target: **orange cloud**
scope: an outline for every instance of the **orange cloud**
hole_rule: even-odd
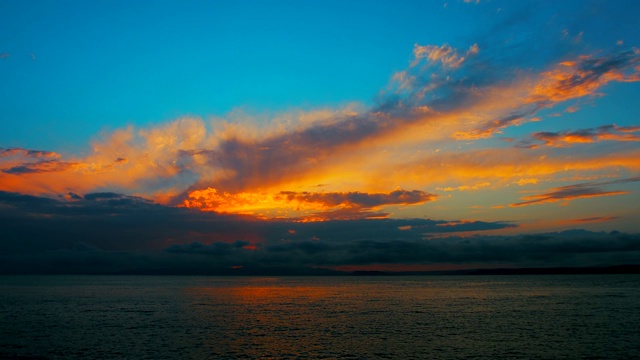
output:
[[[546,106],[571,99],[595,94],[596,90],[602,86],[612,81],[634,82],[640,80],[640,71],[637,67],[640,63],[640,59],[635,51],[627,51],[622,53],[599,57],[587,56],[580,57],[578,61],[566,61],[561,63],[562,66],[547,72],[542,73],[542,79],[533,89],[528,102],[541,104]]]
[[[494,148],[432,154],[421,157],[413,161],[393,166],[390,171],[370,173],[369,181],[384,186],[401,183],[403,186],[417,188],[438,187],[444,190],[443,184],[453,189],[468,184],[488,182],[492,185],[486,188],[502,187],[514,183],[524,184],[538,182],[552,180],[559,176],[564,177],[568,175],[599,175],[615,173],[625,170],[631,173],[638,173],[640,169],[640,149],[607,154],[596,154],[580,153],[568,155],[556,155],[536,149],[524,149],[516,148],[506,149]]]
[[[597,128],[584,129],[573,131],[547,132],[538,132],[531,135],[529,139],[521,141],[515,146],[529,148],[534,148],[543,145],[555,147],[567,147],[579,143],[591,143],[601,141],[640,141],[640,136],[632,133],[640,131],[640,127],[619,127],[614,124],[602,126]]]
[[[599,57],[591,56],[582,56],[574,61],[565,61],[552,70],[543,72],[537,76],[526,76],[519,78],[502,88],[484,90],[503,92],[506,96],[495,97],[495,95],[484,97],[484,104],[490,105],[481,117],[483,121],[470,129],[466,128],[453,133],[452,138],[465,141],[489,138],[503,129],[510,126],[518,126],[529,121],[534,121],[533,115],[543,108],[551,107],[558,103],[577,98],[597,94],[597,90],[610,82],[633,82],[640,81],[640,51],[628,51]],[[568,112],[575,111],[575,107],[569,107]],[[492,97],[500,102],[490,101]],[[475,108],[476,113],[481,109]]]
[[[235,110],[224,119],[207,122],[201,119],[185,117],[166,124],[144,128],[127,127],[105,135],[93,143],[89,155],[63,158],[57,153],[19,149],[0,149],[0,181],[3,190],[35,194],[64,194],[69,192],[116,191],[148,196],[159,202],[213,211],[251,214],[264,217],[320,218],[329,217],[387,216],[384,206],[420,204],[436,197],[424,191],[431,189],[464,191],[546,181],[558,174],[640,169],[640,154],[635,150],[611,154],[584,154],[561,156],[530,149],[500,149],[470,150],[459,143],[452,145],[450,139],[467,140],[487,139],[506,128],[537,120],[536,113],[541,109],[562,101],[594,93],[601,86],[612,81],[636,81],[640,54],[631,52],[598,57],[584,57],[565,62],[556,68],[537,74],[519,71],[511,78],[485,79],[472,65],[471,58],[480,51],[477,45],[461,51],[446,45],[414,46],[414,63],[395,75],[375,106],[366,110],[352,104],[340,110],[292,111],[265,122]],[[606,140],[636,141],[638,128],[610,126],[601,128],[553,133],[538,133],[531,137],[531,146],[545,144],[555,147],[565,144]],[[315,187],[317,183],[327,184],[321,193]],[[398,189],[419,189],[412,192]]]
[[[546,203],[557,202],[563,200],[568,202],[569,201],[580,198],[587,198],[603,196],[623,195],[630,193],[623,191],[608,191],[586,190],[576,193],[566,193],[573,189],[566,189],[563,187],[551,192],[543,194],[524,197],[522,202],[510,204],[510,206],[515,207]]]
[[[7,148],[9,149],[0,148],[0,157],[21,156],[31,158],[47,158],[58,159],[61,157],[58,153],[50,151],[45,151],[35,150],[20,148]]]
[[[586,223],[605,222],[614,220],[619,219],[619,217],[613,216],[602,216],[600,217],[596,217],[586,218],[576,219],[570,220],[570,223]]]
[[[522,202],[511,204],[512,207],[524,206],[561,201],[562,200],[569,201],[580,198],[587,198],[603,196],[609,196],[626,194],[629,192],[623,191],[606,191],[601,189],[600,186],[605,185],[640,181],[640,177],[632,178],[596,183],[587,183],[564,186],[552,189],[552,190],[546,193],[524,197]]]
[[[471,191],[478,190],[482,188],[487,187],[491,185],[491,183],[487,182],[477,184],[473,185],[463,185],[455,187],[453,187],[437,188],[437,190],[448,192],[455,191]]]
[[[240,213],[256,215],[267,218],[296,216],[309,221],[325,220],[329,218],[336,219],[372,217],[372,211],[388,205],[408,205],[419,204],[434,200],[435,195],[416,190],[412,191],[398,190],[387,193],[374,193],[352,192],[341,193],[311,192],[299,192],[284,191],[273,194],[267,193],[235,193],[221,192],[212,188],[190,192],[188,198],[184,200],[182,206],[189,208],[195,208],[206,211],[213,211],[227,213]],[[377,214],[376,216],[386,217],[387,214]]]

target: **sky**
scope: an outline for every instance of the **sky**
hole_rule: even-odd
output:
[[[640,4],[636,1],[564,1],[560,2],[465,0],[433,1],[81,1],[6,1],[0,2],[0,222],[2,228],[0,273],[196,273],[273,272],[294,274],[334,270],[429,270],[507,267],[598,266],[637,263],[640,258],[640,105]]]

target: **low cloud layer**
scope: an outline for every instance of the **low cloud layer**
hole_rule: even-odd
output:
[[[5,235],[0,242],[0,273],[123,273],[226,274],[243,269],[261,273],[284,271],[291,273],[310,273],[319,268],[334,269],[349,267],[380,267],[407,264],[468,267],[607,265],[632,262],[640,253],[640,238],[636,235],[580,231],[512,236],[476,235],[469,238],[454,235],[460,232],[503,229],[515,226],[505,222],[442,221],[426,219],[329,221],[304,223],[291,221],[259,221],[250,217],[227,216],[156,205],[144,199],[112,193],[72,194],[65,199],[53,199],[2,192],[0,196],[0,217]]]

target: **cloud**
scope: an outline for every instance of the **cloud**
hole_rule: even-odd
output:
[[[0,273],[126,273],[169,274],[230,274],[239,268],[256,273],[309,273],[314,268],[341,268],[347,266],[368,266],[405,264],[478,266],[554,266],[632,263],[640,252],[640,239],[638,235],[581,231],[510,236],[432,237],[428,235],[504,228],[514,225],[473,221],[441,221],[426,219],[333,221],[304,223],[288,221],[263,221],[171,208],[115,194],[85,195],[84,199],[72,202],[8,193],[0,193],[4,235],[0,241]],[[236,237],[227,237],[229,228],[234,228]],[[248,230],[242,236],[238,229]]]
[[[590,223],[605,222],[614,220],[619,219],[619,217],[613,216],[601,216],[597,217],[585,218],[577,219],[573,219],[569,222],[574,223]]]
[[[229,213],[243,212],[251,214],[261,211],[277,209],[284,211],[296,209],[298,211],[308,209],[318,211],[312,217],[304,216],[307,220],[314,218],[320,220],[368,217],[372,215],[371,211],[387,205],[410,205],[421,204],[435,199],[436,195],[417,190],[410,191],[404,190],[396,190],[388,193],[340,192],[301,192],[283,191],[274,195],[266,193],[240,193],[233,194],[220,192],[215,189],[208,188],[203,190],[190,192],[188,199],[183,202],[182,206],[210,211]],[[389,214],[376,213],[377,217],[385,217]]]
[[[33,163],[27,163],[12,167],[7,169],[3,169],[2,171],[9,174],[19,174],[38,173],[61,172],[77,168],[79,164],[78,163],[66,162],[55,160],[47,160]]]
[[[541,110],[569,100],[597,94],[598,89],[612,81],[623,82],[633,82],[640,81],[640,55],[638,51],[632,50],[600,56],[591,55],[578,57],[575,61],[564,61],[551,70],[545,71],[534,77],[525,78],[508,86],[512,99],[505,103],[517,108],[487,121],[474,129],[458,131],[453,134],[453,138],[459,140],[475,140],[488,138],[508,127],[521,125],[526,122],[533,121],[532,117]]]
[[[422,204],[429,201],[432,201],[438,196],[417,190],[410,191],[404,190],[397,190],[387,193],[374,193],[352,192],[342,193],[282,192],[278,195],[290,203],[295,203],[297,207],[314,206],[318,206],[325,211],[315,213],[311,216],[301,218],[307,220],[346,219],[369,218],[384,218],[390,214],[378,212],[372,212],[372,210],[379,210],[381,207],[391,205],[411,205]]]
[[[90,273],[201,274],[232,274],[239,269],[255,274],[282,273],[295,274],[312,273],[314,268],[342,268],[350,266],[370,266],[408,264],[439,266],[458,265],[462,268],[479,266],[501,267],[562,266],[590,266],[635,263],[640,255],[640,237],[636,234],[590,232],[582,230],[511,236],[478,235],[461,237],[454,234],[514,227],[511,223],[455,220],[451,221],[424,219],[392,219],[313,222],[299,222],[282,220],[258,221],[254,218],[207,213],[158,205],[145,199],[112,193],[77,195],[73,200],[55,199],[0,192],[0,224],[4,230],[0,241],[0,273]],[[606,217],[580,219],[581,222],[604,221]],[[610,183],[631,182],[635,179],[620,179]],[[442,237],[437,234],[449,234],[453,236]]]
[[[456,191],[473,191],[481,189],[487,187],[491,185],[491,183],[487,182],[482,182],[484,183],[480,183],[473,185],[463,185],[455,187],[452,187],[438,188],[438,190],[447,192]]]
[[[357,114],[352,114],[274,135],[249,139],[238,133],[226,133],[226,137],[220,140],[216,149],[181,153],[186,159],[194,155],[206,159],[206,165],[220,170],[220,177],[202,180],[192,186],[181,198],[189,198],[193,192],[209,188],[235,196],[243,197],[253,192],[246,189],[260,188],[274,198],[284,188],[306,182],[310,179],[327,176],[319,181],[328,182],[340,171],[358,171],[359,166],[366,173],[366,161],[358,155],[376,147],[374,143],[401,141],[420,141],[416,134],[428,134],[443,139],[449,136],[462,140],[487,138],[507,127],[535,120],[531,117],[543,108],[564,100],[555,95],[542,100],[536,92],[537,101],[530,102],[532,83],[547,84],[547,73],[543,72],[537,80],[534,75],[508,82],[501,78],[490,80],[472,77],[477,75],[471,72],[477,64],[459,60],[464,58],[449,46],[417,46],[415,50],[415,60],[409,69],[394,75],[391,88],[383,94],[377,107]],[[637,56],[632,52],[625,55],[582,59],[574,65],[585,78],[590,71],[599,74],[594,76],[599,81],[589,88],[594,89],[610,80],[633,81],[633,76],[622,77],[612,75],[623,73],[637,61]],[[564,86],[565,94],[589,80],[583,79]],[[433,66],[450,68],[445,74],[434,73],[428,79],[424,76],[434,70]],[[440,131],[411,131],[423,127],[428,130],[437,125]],[[467,51],[470,56],[479,53],[476,45]],[[582,90],[576,90],[575,97],[583,96]],[[422,66],[416,66],[422,59],[428,62]],[[374,157],[371,162],[384,160]],[[462,127],[473,130],[454,130]],[[499,116],[497,120],[487,118]],[[333,154],[341,154],[339,159]],[[361,163],[354,166],[355,160]]]
[[[627,51],[605,55],[598,57],[590,55],[581,56],[575,61],[563,61],[558,68],[543,73],[541,81],[535,86],[528,101],[543,106],[550,106],[556,103],[571,99],[595,94],[600,87],[612,81],[631,82],[640,81],[640,53],[634,49]]]
[[[620,127],[614,124],[601,126],[597,128],[584,129],[573,131],[547,132],[537,132],[531,135],[529,139],[522,140],[515,146],[525,148],[534,148],[542,145],[556,147],[568,147],[580,143],[591,143],[601,141],[631,141],[635,142],[640,141],[640,136],[632,133],[640,131],[640,127],[634,126],[624,127]]]
[[[470,130],[458,131],[451,135],[454,140],[475,140],[484,139],[492,137],[497,133],[500,133],[502,129],[512,126],[518,126],[528,121],[532,121],[529,117],[534,114],[540,109],[536,107],[533,108],[523,109],[522,112],[509,114],[499,119],[489,121],[475,129]]]
[[[640,152],[633,144],[621,148],[613,147],[604,147],[596,152],[561,148],[561,153],[551,152],[544,148],[529,149],[515,148],[484,148],[421,154],[404,163],[398,163],[386,169],[374,172],[369,176],[381,186],[391,186],[398,183],[402,183],[411,188],[422,188],[428,186],[440,191],[459,190],[476,190],[489,191],[499,189],[504,190],[512,184],[525,185],[532,185],[558,181],[606,178],[614,174],[618,176],[633,175],[640,171]],[[438,201],[447,201],[443,195]]]
[[[522,202],[511,204],[512,207],[525,206],[537,204],[561,201],[569,201],[580,198],[620,195],[629,193],[625,191],[606,191],[600,188],[604,185],[616,184],[640,181],[639,177],[632,178],[617,180],[602,182],[586,183],[570,185],[555,188],[546,193],[524,197]]]
[[[28,149],[20,148],[0,148],[0,157],[19,156],[27,157],[32,158],[47,158],[58,159],[62,156],[55,152]]]
[[[170,253],[181,254],[203,254],[217,256],[224,256],[235,255],[234,253],[246,251],[252,251],[249,242],[238,240],[232,243],[216,242],[206,245],[198,242],[194,242],[189,244],[173,244],[164,250]]]
[[[260,221],[254,217],[209,213],[155,204],[143,198],[112,193],[92,193],[82,196],[75,194],[71,197],[47,198],[0,191],[0,222],[3,232],[0,243],[0,272],[74,272],[95,273],[148,271],[153,272],[161,268],[174,273],[180,273],[194,262],[207,269],[216,271],[238,265],[258,267],[311,267],[339,262],[339,253],[355,244],[423,241],[430,234],[491,230],[515,227],[510,222],[450,221],[423,219],[357,219],[348,221],[300,222],[285,220]]]
[[[289,201],[295,201],[301,203],[317,203],[322,204],[328,207],[334,207],[338,206],[372,208],[390,204],[400,204],[404,205],[413,204],[418,204],[433,200],[437,196],[417,190],[410,191],[402,190],[396,190],[389,193],[377,193],[371,194],[359,192],[337,193],[313,193],[305,192],[301,193],[291,192],[282,192],[281,194]]]
[[[441,46],[428,45],[422,46],[416,44],[413,51],[414,59],[412,66],[417,65],[420,60],[425,59],[432,63],[440,63],[443,67],[458,68],[465,60],[465,56],[472,56],[479,52],[479,48],[477,44],[473,44],[467,51],[465,55],[459,55],[457,51],[446,43]]]
[[[449,44],[415,45],[407,68],[393,75],[387,87],[380,92],[371,107],[348,105],[341,109],[318,109],[314,111],[293,111],[265,120],[236,111],[221,119],[204,120],[196,117],[184,117],[168,123],[139,128],[131,126],[104,134],[93,142],[87,156],[61,156],[56,153],[15,148],[0,150],[0,182],[3,190],[38,195],[102,192],[138,194],[164,204],[228,213],[249,214],[263,218],[322,219],[332,218],[351,219],[391,216],[391,206],[421,204],[434,199],[433,189],[454,190],[491,189],[527,179],[547,180],[570,167],[577,172],[603,171],[614,166],[630,172],[638,169],[637,150],[626,148],[617,153],[567,155],[550,152],[506,152],[499,148],[468,147],[469,142],[490,139],[508,128],[539,120],[542,110],[568,100],[596,94],[601,87],[612,82],[638,81],[639,52],[618,47],[613,53],[592,52],[582,56],[553,56],[542,64],[532,62],[523,67],[520,60],[531,55],[527,46],[510,44],[506,49],[485,39],[455,48]],[[635,140],[637,128],[612,126],[573,131],[537,133],[519,143],[521,147],[549,146],[559,147],[572,141]],[[408,202],[399,199],[395,189],[400,189]],[[321,193],[314,186],[319,183],[325,184]]]

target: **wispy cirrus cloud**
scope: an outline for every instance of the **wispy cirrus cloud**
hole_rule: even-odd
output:
[[[614,190],[608,191],[600,188],[605,185],[627,183],[640,181],[640,176],[631,178],[616,180],[601,182],[584,183],[564,186],[552,189],[552,190],[546,193],[524,197],[522,202],[511,204],[512,207],[525,206],[546,203],[562,201],[568,202],[575,199],[605,196],[610,196],[627,194],[627,191]]]
[[[579,177],[583,174],[588,174],[594,178],[606,177],[613,173],[618,174],[623,170],[630,174],[637,174],[640,169],[640,150],[632,147],[624,149],[612,149],[593,154],[582,151],[565,153],[553,153],[544,148],[531,149],[515,148],[492,148],[432,153],[427,153],[407,163],[399,163],[387,170],[372,173],[370,177],[387,186],[403,180],[407,185],[412,187],[433,186],[442,191],[504,188],[512,184],[523,186],[567,178]]]
[[[602,141],[640,141],[640,135],[634,134],[636,132],[640,132],[640,127],[636,126],[620,127],[614,124],[601,126],[597,128],[582,129],[573,131],[545,132],[537,132],[533,134],[527,139],[521,141],[516,144],[517,147],[530,148],[534,148],[542,145],[556,147],[568,147],[575,144],[586,143],[590,143]]]
[[[640,81],[640,71],[638,67],[640,63],[640,49],[635,49],[600,56],[584,55],[575,60],[568,60],[561,62],[559,67],[543,73],[541,81],[535,85],[528,101],[543,106],[549,106],[556,103],[584,96],[597,94],[597,90],[604,85],[612,81],[625,82],[633,82]]]
[[[45,158],[58,159],[62,156],[56,152],[48,151],[34,150],[30,149],[18,148],[0,148],[0,157],[16,156],[20,156],[32,158]]]
[[[488,138],[510,126],[517,126],[532,120],[532,117],[542,109],[552,107],[562,102],[587,96],[596,96],[600,88],[610,82],[635,82],[640,81],[640,52],[637,48],[623,52],[601,55],[580,56],[574,60],[561,62],[551,70],[542,72],[536,76],[525,78],[520,82],[516,82],[507,87],[513,98],[504,104],[512,104],[512,110],[503,109],[504,114],[496,116],[473,129],[455,132],[452,137],[459,140],[474,140]]]
[[[479,52],[479,48],[477,44],[473,44],[463,55],[459,54],[458,51],[447,44],[443,44],[442,46],[428,45],[423,46],[416,44],[413,51],[414,57],[414,61],[412,62],[412,66],[417,65],[421,59],[426,59],[431,62],[439,63],[443,66],[453,68],[459,67],[464,61],[465,57],[474,55]]]
[[[583,218],[577,219],[573,219],[569,222],[576,224],[593,223],[602,222],[606,222],[618,219],[620,218],[616,216],[599,216],[597,217]]]
[[[2,171],[9,174],[19,174],[40,173],[61,172],[76,168],[80,165],[79,163],[67,162],[60,161],[56,160],[46,160],[42,161],[30,163],[26,163],[6,169],[3,169]]]

